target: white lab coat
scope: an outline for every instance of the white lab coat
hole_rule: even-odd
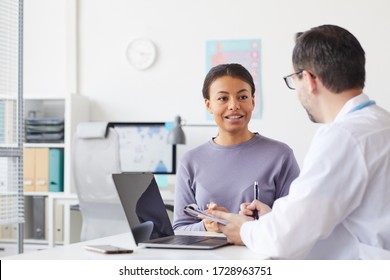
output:
[[[337,116],[334,122],[323,126],[317,131],[305,160],[300,176],[292,183],[289,195],[276,201],[271,212],[261,217],[259,221],[247,222],[242,226],[240,233],[245,245],[266,259],[390,259],[390,114],[375,104],[350,113],[353,108],[369,100],[368,95],[362,94],[347,102]]]

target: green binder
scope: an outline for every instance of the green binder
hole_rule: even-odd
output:
[[[63,149],[59,148],[50,148],[49,153],[49,191],[52,192],[62,192],[63,190],[64,172],[64,153]]]

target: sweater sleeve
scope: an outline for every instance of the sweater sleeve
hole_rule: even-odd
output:
[[[197,204],[195,197],[195,192],[192,186],[192,182],[188,168],[186,166],[186,157],[183,157],[182,161],[179,166],[177,172],[176,176],[175,193],[174,212],[174,216],[173,229],[176,231],[206,231],[202,220],[189,216],[183,212],[184,207],[190,204]]]

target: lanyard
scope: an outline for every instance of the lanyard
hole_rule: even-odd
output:
[[[348,114],[362,109],[371,105],[373,105],[377,103],[373,100],[369,100],[355,107],[351,110],[348,113]]]

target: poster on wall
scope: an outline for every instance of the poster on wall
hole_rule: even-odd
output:
[[[262,92],[261,88],[260,55],[261,48],[260,39],[246,39],[244,40],[212,40],[206,42],[206,73],[213,67],[220,64],[229,63],[238,63],[244,66],[251,74],[254,80],[256,89],[255,96],[255,108],[252,117],[254,119],[260,119],[262,116]],[[213,119],[212,115],[207,112],[207,119],[209,120]]]

